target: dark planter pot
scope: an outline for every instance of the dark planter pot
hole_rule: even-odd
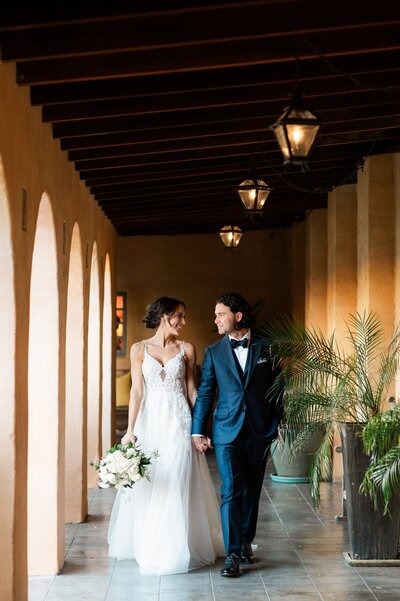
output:
[[[322,441],[323,435],[318,433],[311,439],[302,453],[293,457],[290,456],[290,444],[294,437],[288,430],[283,430],[283,436],[284,444],[275,439],[271,447],[271,456],[275,469],[275,474],[270,475],[274,481],[281,482],[309,482],[310,470],[314,454],[318,449]]]
[[[365,472],[369,464],[369,457],[363,452],[363,445],[360,435],[363,428],[362,424],[341,423],[340,427],[343,455],[344,483],[346,494],[346,500],[351,551],[352,558],[356,560],[361,559],[398,559],[398,554],[400,523],[400,495],[396,495],[393,499],[390,508],[390,515],[383,515],[374,509],[373,503],[369,496],[364,496],[358,492]]]

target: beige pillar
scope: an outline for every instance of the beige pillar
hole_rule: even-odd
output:
[[[394,162],[394,179],[395,213],[395,322],[396,326],[400,326],[400,153],[393,156]],[[400,404],[400,372],[399,372],[396,379],[395,394],[396,402]]]
[[[350,313],[354,314],[357,310],[357,188],[355,184],[340,187],[329,194],[328,203],[328,257],[327,261],[328,269],[327,292],[327,331],[330,335],[335,331],[339,342],[345,341],[346,321]]]
[[[394,325],[394,268],[395,248],[394,155],[381,155],[368,158],[363,171],[359,171],[358,182],[358,311],[376,312],[381,320],[389,337]]]
[[[364,167],[363,171],[359,171],[358,180],[358,312],[375,312],[380,319],[389,340],[393,330],[395,311],[395,202],[394,155],[370,156]]]
[[[327,262],[328,268],[327,291],[327,332],[329,336],[334,332],[339,343],[346,347],[346,322],[350,314],[354,314],[357,310],[357,185],[346,185],[338,188],[329,194],[328,203],[328,253]],[[343,472],[342,456],[334,451],[333,456],[333,480],[340,480]],[[334,439],[334,448],[340,446],[340,435],[336,431]]]
[[[307,326],[312,326],[318,328],[324,333],[326,332],[327,320],[327,305],[326,301],[327,289],[327,209],[316,209],[308,217],[306,221],[306,262],[305,279],[306,283],[305,290],[305,321]]]
[[[305,253],[306,227],[304,221],[291,228],[292,240],[292,276],[291,280],[292,300],[292,314],[301,321],[304,321],[305,317]]]

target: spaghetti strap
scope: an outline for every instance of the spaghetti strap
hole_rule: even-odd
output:
[[[147,340],[142,341],[144,342],[144,353],[147,354],[148,354],[147,344]]]
[[[185,341],[182,341],[181,344],[181,353],[182,357],[185,357],[186,354],[185,349]]]

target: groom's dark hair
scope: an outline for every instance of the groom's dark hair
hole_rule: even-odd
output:
[[[242,317],[241,321],[236,324],[236,329],[239,330],[243,328],[247,328],[251,326],[254,318],[252,308],[250,304],[244,297],[237,293],[233,292],[229,292],[221,295],[216,301],[217,304],[220,303],[230,308],[233,313],[241,312],[243,316]]]

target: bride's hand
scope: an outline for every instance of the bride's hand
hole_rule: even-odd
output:
[[[127,431],[123,437],[121,439],[121,444],[124,445],[128,444],[130,442],[135,443],[137,439],[137,437],[133,434]]]
[[[199,453],[204,454],[207,450],[209,448],[213,449],[212,443],[210,438],[204,436],[198,435],[194,435],[192,438],[194,446]]]

